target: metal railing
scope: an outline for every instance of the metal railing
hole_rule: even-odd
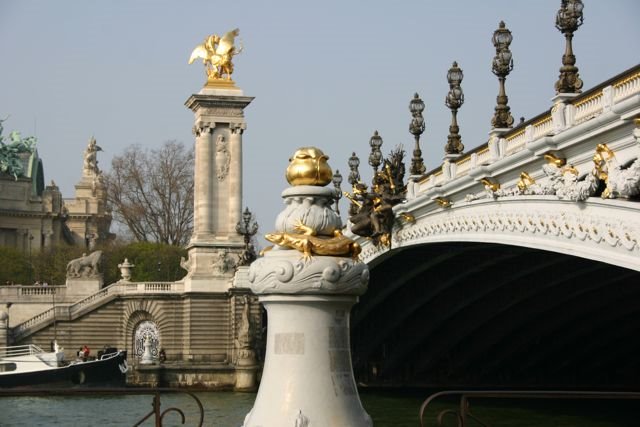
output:
[[[162,427],[165,415],[172,412],[180,415],[182,424],[185,424],[186,419],[185,412],[181,409],[176,407],[162,408],[161,399],[161,394],[175,394],[177,393],[189,395],[195,402],[198,408],[198,413],[194,414],[198,420],[196,425],[200,427],[204,425],[204,408],[199,398],[193,393],[187,390],[170,388],[92,388],[86,389],[68,389],[38,390],[34,389],[30,390],[13,390],[9,389],[5,390],[0,390],[0,398],[5,397],[51,397],[66,396],[64,397],[103,396],[142,395],[147,395],[152,396],[152,410],[133,423],[134,427],[139,426],[149,419],[153,419],[155,427]],[[213,425],[209,423],[206,425]]]
[[[0,355],[4,355],[4,357],[8,357],[23,356],[31,355],[44,353],[44,351],[38,346],[34,344],[25,345],[13,346],[5,347],[7,346],[0,347]]]
[[[457,427],[466,427],[472,424],[487,427],[491,425],[483,421],[472,412],[470,402],[471,398],[480,399],[542,399],[565,400],[640,400],[640,392],[614,392],[592,391],[501,391],[444,391],[433,394],[426,399],[421,406],[419,414],[420,426],[425,427],[429,426],[425,422],[425,413],[432,402],[439,398],[450,396],[460,396],[459,404],[457,409],[443,409],[436,416],[436,426],[443,427],[446,419],[455,418]]]

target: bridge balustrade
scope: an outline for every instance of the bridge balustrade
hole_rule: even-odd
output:
[[[532,152],[537,145],[537,141],[543,138],[553,136],[580,125],[599,116],[608,111],[618,104],[629,101],[629,99],[640,94],[640,66],[636,66],[630,70],[576,97],[564,105],[565,111],[555,119],[550,110],[537,116],[513,129],[497,135],[494,141],[490,141],[456,160],[451,167],[444,165],[433,170],[418,180],[419,188],[416,193],[424,192],[429,189],[439,187],[450,181],[469,175],[477,167],[490,165],[500,159],[511,156],[531,147]],[[540,153],[534,153],[532,160],[540,157]],[[447,173],[443,173],[443,168],[448,169]],[[489,144],[495,144],[494,149]]]
[[[406,222],[399,216],[392,238],[392,249],[446,241],[480,241],[562,252],[571,251],[574,255],[640,271],[640,204],[637,199],[640,160],[640,64],[579,95],[557,97],[552,108],[509,130],[494,129],[488,142],[455,159],[445,160],[442,165],[407,184],[407,201],[393,208],[398,213],[409,214],[415,221]],[[363,248],[361,259],[369,263],[378,257],[382,262],[389,252],[387,247],[376,247],[366,239],[354,236]],[[602,158],[597,168],[594,159]]]

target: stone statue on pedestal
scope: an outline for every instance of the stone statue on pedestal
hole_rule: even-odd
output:
[[[249,314],[250,305],[249,302],[249,297],[245,295],[242,299],[243,305],[242,318],[239,326],[238,335],[235,341],[235,343],[237,354],[237,365],[253,365],[256,363],[255,354],[253,347],[254,337],[254,333]]]
[[[79,258],[71,260],[67,265],[67,278],[91,278],[98,277],[101,273],[102,251],[98,250],[88,255],[84,255]]]
[[[209,82],[222,79],[230,80],[233,72],[233,65],[232,61],[233,57],[242,51],[242,45],[237,49],[235,45],[235,38],[240,34],[237,28],[226,33],[221,37],[216,34],[211,35],[205,38],[204,42],[196,47],[193,51],[189,60],[190,65],[197,59],[202,59],[205,67]]]
[[[83,176],[99,176],[101,172],[98,166],[97,155],[97,151],[102,151],[101,147],[97,145],[96,139],[92,137],[89,142],[87,147],[84,152],[83,171]]]

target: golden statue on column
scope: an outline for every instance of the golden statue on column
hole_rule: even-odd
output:
[[[191,64],[197,59],[202,59],[208,79],[207,86],[212,85],[217,86],[232,83],[231,76],[233,72],[233,57],[241,52],[244,49],[241,43],[239,47],[235,47],[235,38],[240,34],[237,28],[226,33],[221,37],[216,34],[212,34],[205,38],[204,42],[196,47],[192,52],[188,63]]]

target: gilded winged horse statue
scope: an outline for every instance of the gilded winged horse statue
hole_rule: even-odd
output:
[[[239,34],[239,28],[226,33],[221,37],[215,34],[208,36],[203,43],[197,46],[192,52],[188,63],[191,64],[197,59],[202,59],[204,64],[209,81],[222,79],[226,76],[226,80],[231,80],[231,75],[233,72],[233,67],[232,58],[241,52],[243,48],[241,44],[239,48],[234,45],[235,39]]]

